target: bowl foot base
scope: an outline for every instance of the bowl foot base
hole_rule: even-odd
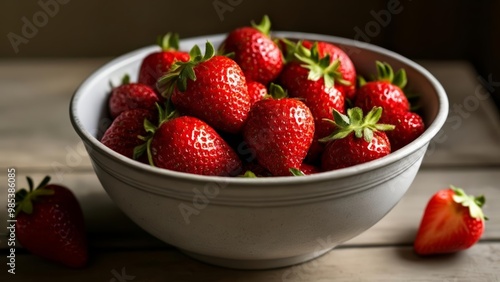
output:
[[[238,269],[268,269],[284,267],[302,263],[316,258],[323,255],[334,248],[329,248],[319,251],[315,251],[315,252],[297,256],[276,259],[250,260],[227,259],[223,258],[204,255],[191,252],[184,250],[179,250],[190,257],[203,262],[210,264],[229,268]]]

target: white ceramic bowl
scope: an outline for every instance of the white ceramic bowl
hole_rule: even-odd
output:
[[[339,45],[350,55],[359,73],[375,73],[375,60],[387,61],[396,69],[406,68],[410,88],[421,95],[423,116],[428,128],[421,136],[409,145],[385,157],[368,163],[334,171],[303,177],[280,177],[249,179],[201,176],[166,170],[148,166],[122,156],[101,144],[98,139],[109,124],[106,108],[110,79],[117,84],[126,72],[136,77],[142,59],[148,54],[159,49],[153,46],[140,49],[121,56],[100,68],[87,78],[77,90],[71,102],[70,113],[72,124],[85,144],[96,173],[102,185],[114,202],[137,224],[151,234],[191,256],[205,262],[228,267],[254,269],[273,268],[295,264],[317,257],[368,229],[381,219],[395,206],[405,193],[416,175],[429,142],[441,128],[447,116],[448,108],[447,96],[439,82],[426,70],[414,62],[395,53],[379,47],[347,39],[329,36],[291,32],[274,32],[275,36],[291,38],[329,41]],[[206,39],[218,46],[226,35],[221,34],[181,40],[181,49],[188,50],[196,43],[203,49]]]

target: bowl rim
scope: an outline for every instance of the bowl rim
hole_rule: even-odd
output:
[[[271,35],[292,38],[297,38],[326,41],[351,47],[363,49],[382,54],[409,66],[425,77],[435,90],[439,102],[437,115],[430,125],[429,124],[423,134],[406,146],[381,158],[365,163],[332,171],[322,172],[302,177],[289,176],[285,177],[275,177],[247,178],[223,176],[206,176],[174,171],[150,166],[124,156],[112,150],[104,145],[88,131],[84,127],[78,116],[77,107],[81,97],[87,93],[87,89],[103,74],[144,56],[147,51],[151,52],[159,48],[154,45],[143,47],[121,55],[101,66],[90,75],[77,87],[70,101],[69,113],[72,126],[84,143],[105,156],[124,164],[143,173],[195,182],[222,182],[239,186],[252,186],[262,184],[269,185],[295,185],[303,183],[320,182],[349,177],[390,165],[413,153],[422,147],[427,145],[439,131],[447,119],[448,111],[448,100],[445,90],[439,82],[432,74],[419,64],[399,54],[389,50],[372,44],[351,39],[328,35],[301,32],[285,31],[274,31]],[[219,40],[224,38],[228,33],[219,33],[182,39],[181,44],[188,42],[202,42],[202,40]]]

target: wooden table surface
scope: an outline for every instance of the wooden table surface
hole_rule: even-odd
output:
[[[80,270],[68,269],[35,257],[20,248],[16,252],[16,275],[8,274],[6,266],[7,246],[5,238],[7,221],[6,202],[0,203],[1,252],[0,281],[403,281],[500,281],[500,137],[500,121],[498,113],[490,99],[486,99],[480,80],[467,62],[445,62],[427,61],[419,62],[441,81],[450,98],[450,116],[438,139],[432,141],[421,168],[414,182],[399,204],[382,220],[363,234],[345,243],[318,259],[296,266],[263,271],[240,271],[208,265],[194,260],[145,233],[121,213],[105,193],[94,173],[84,148],[69,121],[69,101],[74,90],[90,73],[108,60],[106,59],[60,59],[56,60],[0,60],[0,135],[0,163],[4,172],[0,174],[0,199],[6,199],[7,168],[16,167],[17,187],[26,186],[25,176],[30,175],[37,181],[49,173],[54,181],[68,186],[75,192],[83,208],[90,240],[91,258],[88,266]],[[470,249],[456,254],[425,258],[417,257],[412,250],[412,245],[426,202],[433,193],[450,184],[462,187],[472,194],[484,194],[487,198],[485,213],[490,217],[481,241]]]

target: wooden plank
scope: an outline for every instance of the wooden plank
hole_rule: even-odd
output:
[[[486,230],[482,240],[500,240],[500,217],[496,216],[500,213],[500,205],[495,204],[500,198],[500,188],[498,184],[500,177],[500,168],[471,168],[466,170],[462,169],[421,169],[409,190],[398,205],[385,217],[373,227],[357,237],[343,244],[347,246],[392,245],[411,244],[414,239],[423,211],[428,200],[436,191],[451,184],[464,188],[468,193],[477,195],[484,194],[487,198],[485,213],[491,218],[486,224]],[[97,247],[139,248],[144,247],[164,247],[165,244],[149,236],[132,222],[118,209],[107,195],[93,172],[66,173],[61,180],[54,179],[54,182],[63,184],[72,189],[79,200],[85,215],[86,221],[92,244]],[[26,186],[25,176],[29,174],[37,181],[41,180],[45,173],[33,173],[23,170],[18,170],[18,187]],[[0,228],[5,231],[6,215],[5,206],[0,205]],[[0,189],[0,198],[5,199],[7,191],[4,189]],[[5,175],[0,175],[0,181],[6,181]],[[5,248],[5,241],[0,246]]]
[[[440,166],[444,165],[451,166],[471,165],[500,164],[500,120],[498,111],[491,96],[485,89],[491,87],[499,82],[491,81],[487,77],[482,78],[477,75],[471,64],[461,61],[444,62],[430,61],[421,61],[420,63],[430,71],[441,83],[445,89],[449,98],[450,110],[448,118],[439,135],[431,142],[423,163],[424,166]]]
[[[465,189],[467,193],[474,195],[483,195],[487,198],[484,212],[491,218],[486,223],[486,229],[482,239],[485,240],[500,240],[500,216],[500,205],[497,204],[500,198],[500,188],[498,184],[500,180],[500,168],[494,168],[460,169],[421,169],[417,175],[412,185],[402,199],[392,211],[373,227],[359,236],[345,243],[346,245],[369,244],[410,244],[414,239],[425,207],[429,199],[435,192],[452,184],[458,187]]]
[[[2,115],[0,122],[0,132],[2,136],[0,140],[0,166],[4,167],[11,166],[22,168],[47,168],[60,165],[70,165],[74,168],[85,167],[90,168],[90,163],[86,154],[80,157],[81,142],[71,125],[69,118],[69,102],[72,95],[80,83],[93,71],[104,63],[107,59],[60,59],[58,60],[34,60],[18,61],[4,60],[0,61],[0,111]],[[76,151],[77,158],[73,157]]]
[[[470,249],[456,254],[434,257],[420,257],[414,254],[411,247],[338,248],[315,260],[295,266],[271,270],[243,271],[216,267],[195,261],[174,250],[159,250],[131,252],[94,252],[89,267],[81,270],[68,269],[45,261],[30,255],[18,254],[16,258],[16,275],[0,274],[9,280],[2,279],[2,281],[61,281],[223,281],[371,281],[453,281],[476,282],[500,281],[500,243],[482,243],[474,246]]]

